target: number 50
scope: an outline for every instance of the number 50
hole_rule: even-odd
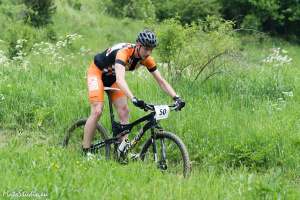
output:
[[[160,115],[165,115],[167,111],[166,109],[160,109]]]

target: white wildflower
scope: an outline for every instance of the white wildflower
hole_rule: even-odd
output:
[[[5,99],[4,95],[0,93],[0,101],[4,101]]]
[[[292,59],[287,55],[283,55],[288,53],[286,52],[288,51],[278,48],[272,48],[271,50],[271,54],[264,59],[263,58],[263,62],[270,64],[272,64],[276,66],[283,66],[291,63]]]
[[[284,96],[293,97],[294,96],[293,91],[289,91],[285,92],[282,92],[282,94],[286,95]]]
[[[17,49],[21,49],[23,46],[19,44],[18,44],[14,47]]]
[[[52,44],[53,43],[42,42],[34,44],[33,47],[32,52],[33,50],[33,55],[44,55],[49,56],[52,61],[49,62],[55,64],[60,64],[60,63],[65,61],[67,57],[69,57],[73,58],[75,56],[70,55],[70,56],[63,54],[66,57],[62,57],[61,50],[72,44],[73,41],[77,39],[82,37],[81,35],[74,33],[76,34],[69,34],[64,37],[65,38],[60,38],[56,43]],[[24,56],[24,54],[20,54],[22,55],[17,55],[20,56]]]

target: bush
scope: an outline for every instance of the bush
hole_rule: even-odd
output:
[[[130,0],[104,0],[104,2],[101,2],[101,5],[106,7],[107,13],[113,16],[119,17],[123,17],[124,16],[123,9],[125,6],[129,4]]]
[[[167,67],[169,74],[173,79],[177,79],[183,76],[196,80],[200,77],[204,81],[221,72],[220,68],[226,64],[226,60],[217,61],[222,55],[227,54],[235,50],[239,43],[233,34],[233,23],[229,21],[226,21],[216,17],[207,17],[206,20],[200,21],[198,25],[194,23],[189,26],[182,26],[180,22],[174,19],[166,20],[158,27],[158,37],[159,43],[158,50],[161,60]]]
[[[82,4],[80,1],[81,0],[69,0],[67,1],[69,5],[73,8],[77,10],[81,10]]]
[[[182,49],[184,45],[187,38],[187,33],[186,35],[187,30],[176,20],[175,19],[171,19],[169,20],[165,20],[159,27],[157,35],[158,35],[159,46],[158,47],[158,52],[161,58],[162,62],[167,64],[169,66],[167,66],[171,73],[171,62],[175,60],[179,53]]]
[[[12,59],[19,56],[24,56],[30,51],[33,44],[38,40],[37,33],[34,29],[21,23],[16,23],[8,29],[5,38],[9,46],[8,47],[8,55],[10,59]]]
[[[226,19],[235,20],[238,27],[248,25],[256,27],[257,29],[279,34],[286,35],[298,35],[299,39],[300,31],[300,4],[296,1],[274,0],[270,1],[250,0],[231,0],[233,1],[220,0],[222,7],[222,14]]]
[[[159,20],[162,21],[166,19],[173,18],[177,15],[179,20],[182,24],[191,24],[192,22],[196,22],[200,19],[204,19],[209,15],[219,15],[220,5],[218,0],[197,0],[185,1],[179,0],[171,1],[153,0],[156,10],[156,15]]]
[[[8,22],[6,20],[18,21],[23,20],[24,15],[25,5],[23,4],[18,3],[14,1],[8,1],[6,0],[2,2],[2,5],[0,2],[0,15],[7,18],[7,19],[2,22]],[[1,24],[2,21],[0,21]]]
[[[245,29],[250,29],[261,30],[262,28],[262,24],[260,18],[259,19],[256,15],[252,14],[248,14],[244,19],[241,25],[242,28]]]
[[[136,19],[155,19],[155,8],[151,0],[130,0],[128,4],[124,7],[123,12],[124,12],[124,16]]]
[[[58,38],[57,34],[52,26],[47,26],[46,31],[46,36],[48,40],[52,42],[56,42],[58,39]]]
[[[118,17],[128,17],[136,19],[154,19],[155,17],[155,7],[152,2],[151,0],[106,0],[103,2],[101,2],[101,8],[104,4],[104,8],[105,6],[108,13],[109,14]]]
[[[39,27],[44,26],[50,23],[52,23],[52,16],[55,12],[56,11],[56,7],[54,3],[54,0],[23,0],[25,5],[26,5],[27,9],[26,11],[25,22],[30,24],[35,27]]]

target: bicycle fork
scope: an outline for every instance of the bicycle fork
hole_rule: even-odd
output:
[[[151,130],[151,136],[152,134],[151,141],[153,149],[153,154],[155,163],[157,163],[157,165],[160,169],[165,170],[167,169],[166,158],[166,150],[165,143],[163,138],[160,139],[161,147],[161,153],[160,160],[158,160],[158,158],[157,147],[155,137],[156,137],[153,127]]]

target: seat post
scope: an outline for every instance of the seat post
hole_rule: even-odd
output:
[[[118,91],[121,89],[109,87],[104,87],[104,89],[106,92],[108,96],[109,103],[110,115],[112,128],[113,128],[114,118],[114,114],[113,110],[112,101],[110,94],[110,91]]]
[[[111,96],[110,95],[108,90],[107,93],[107,94],[109,102],[109,108],[110,112],[111,124],[113,124],[114,118],[114,114],[113,109]]]

